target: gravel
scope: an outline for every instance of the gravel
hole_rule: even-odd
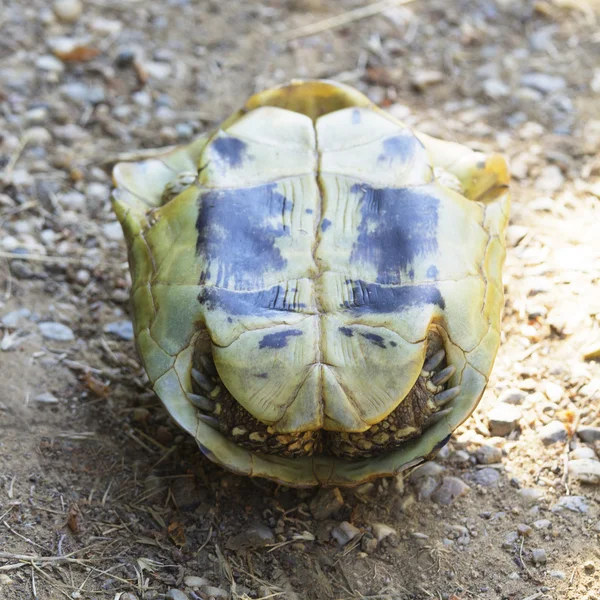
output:
[[[558,513],[565,511],[565,510],[577,513],[589,513],[589,502],[584,496],[562,496],[551,508],[551,512]]]
[[[532,559],[533,563],[537,566],[544,566],[547,562],[547,554],[545,550],[541,548],[536,548],[532,550]]]
[[[595,459],[583,458],[582,459],[570,460],[568,464],[569,474],[569,478],[584,483],[597,485],[600,484],[600,461]]]
[[[340,546],[344,546],[360,534],[360,529],[350,523],[344,520],[341,524],[331,530],[331,536]]]
[[[199,588],[210,583],[208,580],[202,577],[189,575],[189,576],[184,577],[184,583],[187,587],[194,588]]]
[[[564,442],[568,436],[567,430],[563,423],[559,421],[551,421],[540,429],[539,434],[541,440],[545,446],[549,446],[558,442]]]
[[[487,445],[481,445],[475,452],[475,457],[478,463],[481,464],[487,465],[501,462],[502,456],[502,450],[498,447]]]
[[[61,323],[55,322],[39,322],[38,326],[43,337],[50,340],[62,342],[72,341],[76,338],[71,328]]]
[[[577,434],[579,438],[583,441],[587,443],[592,444],[600,440],[600,427],[586,426],[582,426],[577,429]]]
[[[133,340],[134,336],[133,325],[130,320],[122,320],[105,325],[104,332],[115,336],[123,340]]]
[[[431,498],[436,504],[447,506],[453,504],[456,500],[470,491],[469,486],[463,481],[456,477],[444,477],[440,486],[432,493]]]
[[[189,600],[189,599],[188,595],[184,593],[184,592],[177,589],[170,589],[165,596],[166,600]]]
[[[317,520],[324,520],[330,518],[339,510],[344,506],[344,501],[341,493],[338,488],[325,488],[319,490],[310,502],[310,510],[313,516]]]
[[[507,436],[517,428],[522,415],[521,409],[513,405],[505,403],[498,403],[488,414],[488,425],[491,434],[495,436]]]

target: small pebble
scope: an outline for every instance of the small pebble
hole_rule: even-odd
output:
[[[570,460],[568,464],[569,472],[569,478],[584,483],[592,484],[596,485],[600,484],[600,461],[595,459],[583,458],[582,459]]]
[[[75,336],[73,332],[70,328],[63,324],[55,322],[40,322],[38,325],[41,333],[44,338],[56,341],[71,341],[75,339]]]
[[[109,199],[110,195],[110,188],[106,185],[102,183],[98,182],[91,182],[86,186],[85,193],[86,198],[91,202],[99,204],[105,203]]]
[[[43,392],[34,398],[35,401],[41,404],[58,404],[59,400],[55,396],[49,392]]]
[[[562,496],[551,508],[552,512],[557,513],[566,510],[578,513],[585,513],[589,512],[589,505],[587,499],[582,496]]]
[[[40,70],[55,73],[62,73],[65,68],[63,63],[57,58],[51,55],[43,55],[38,58],[35,63],[36,68]]]
[[[486,487],[497,484],[500,479],[500,475],[499,471],[495,469],[490,467],[486,467],[475,471],[469,476],[469,480],[478,485]]]
[[[510,532],[504,536],[502,543],[502,547],[506,549],[512,548],[515,543],[518,540],[519,534],[515,531],[511,532]]]
[[[66,23],[72,23],[78,20],[83,11],[83,3],[79,0],[56,0],[53,4],[53,10],[58,19]]]
[[[558,442],[562,442],[566,440],[568,436],[567,430],[564,424],[560,421],[554,421],[550,422],[542,427],[539,431],[539,435],[541,440],[545,446],[549,446]]]
[[[26,308],[22,308],[7,313],[0,318],[0,322],[7,328],[16,328],[21,321],[27,319],[31,315],[31,311]]]
[[[504,437],[508,435],[517,428],[520,419],[522,415],[521,410],[515,406],[505,403],[499,403],[489,412],[488,416],[489,428],[492,435]]]
[[[460,479],[455,477],[444,477],[440,486],[432,494],[431,499],[436,503],[442,505],[452,505],[456,499],[471,491],[468,485]]]
[[[119,600],[138,600],[138,598],[136,595],[129,592],[125,592],[120,596]]]
[[[150,416],[150,411],[143,407],[135,407],[132,412],[132,417],[134,421],[139,422],[146,422]]]
[[[122,320],[105,325],[104,332],[114,335],[120,339],[128,341],[134,339],[133,323],[129,320]]]
[[[534,521],[532,524],[533,528],[537,530],[547,529],[547,528],[551,527],[551,521],[547,519],[541,519]]]
[[[544,385],[544,392],[550,401],[557,403],[562,399],[564,395],[564,391],[563,387],[559,384],[552,381],[546,381]]]
[[[583,568],[586,574],[590,575],[594,573],[595,571],[595,566],[594,562],[590,560],[585,563],[584,562]]]
[[[356,527],[347,521],[344,521],[341,523],[331,531],[331,537],[337,541],[343,547],[358,535],[360,534],[360,530]]]
[[[110,240],[114,241],[118,241],[123,240],[123,233],[120,224],[116,221],[113,222],[102,224],[102,230],[105,236]]]
[[[578,437],[583,441],[590,444],[600,440],[600,427],[584,426],[578,427],[577,433]]]
[[[437,480],[432,477],[428,476],[427,477],[419,478],[415,486],[416,491],[417,495],[417,499],[421,502],[430,499],[432,494],[439,485]]]
[[[550,577],[558,579],[563,580],[566,578],[566,574],[562,571],[558,570],[552,570],[548,573]]]
[[[86,197],[82,193],[75,191],[70,191],[66,193],[58,196],[58,201],[62,207],[71,210],[78,212],[82,212],[86,206]]]
[[[528,394],[522,390],[516,388],[512,388],[507,390],[501,394],[498,400],[500,402],[516,405],[522,404]]]
[[[544,73],[536,72],[523,74],[520,81],[521,85],[532,88],[543,93],[549,93],[561,90],[566,87],[566,82],[564,78]]]
[[[275,542],[275,536],[269,527],[262,523],[255,521],[246,526],[241,532],[236,535],[229,537],[226,544],[227,548],[234,550],[238,550],[244,548],[262,548]]]
[[[175,589],[170,589],[165,596],[166,600],[189,600],[189,597],[183,592],[179,590]]]
[[[342,508],[344,505],[344,501],[341,493],[338,488],[324,488],[319,490],[310,502],[310,510],[313,516],[317,520],[324,520],[333,516],[335,512]]]
[[[373,534],[378,542],[380,542],[387,537],[393,535],[397,535],[397,531],[393,528],[385,524],[381,523],[373,523],[372,528]]]
[[[517,532],[521,537],[525,537],[530,536],[533,530],[530,526],[521,523],[517,525]]]
[[[123,69],[129,67],[134,63],[135,59],[135,53],[130,49],[122,49],[117,55],[115,59],[115,66],[120,69]]]
[[[597,460],[597,456],[593,449],[589,447],[585,446],[581,446],[571,451],[569,455],[570,459],[574,460],[579,459],[593,459]]]
[[[532,549],[532,557],[533,563],[537,566],[545,565],[547,561],[547,554],[545,550],[540,548]]]
[[[206,585],[202,587],[202,591],[208,596],[212,598],[229,598],[230,594],[225,590],[210,585]]]
[[[89,271],[85,269],[79,269],[76,273],[75,275],[75,279],[79,284],[83,285],[87,285],[91,279],[91,275]]]
[[[411,83],[418,91],[423,91],[430,86],[444,81],[444,74],[439,71],[427,70],[421,69],[414,73],[411,78]]]
[[[502,450],[494,446],[486,445],[481,445],[475,452],[475,457],[478,463],[483,464],[489,464],[500,463],[502,456]]]
[[[517,491],[517,495],[519,496],[521,500],[526,506],[530,506],[538,503],[545,498],[545,493],[543,490],[535,488],[522,488]]]
[[[415,483],[417,481],[421,478],[428,477],[436,477],[442,474],[447,468],[434,461],[428,461],[423,464],[412,471],[408,478],[411,483]]]
[[[536,180],[534,185],[537,190],[544,192],[552,193],[561,189],[564,185],[565,179],[559,167],[555,165],[550,165],[543,168],[539,176]],[[550,201],[546,208],[541,209],[540,205],[534,205],[534,202],[530,203],[530,207],[536,210],[553,210],[554,206],[554,201],[551,199],[543,199]]]
[[[378,542],[374,537],[365,535],[361,540],[361,550],[366,553],[370,554],[374,553],[377,548]]]
[[[494,99],[503,98],[509,96],[511,90],[509,86],[500,80],[495,78],[486,79],[483,83],[483,89],[486,95]]]
[[[37,126],[39,127],[33,127],[29,129],[24,133],[29,143],[34,146],[46,146],[52,142],[52,134],[46,128]]]
[[[194,588],[198,588],[202,586],[207,585],[210,583],[207,579],[201,577],[195,576],[184,576],[184,582],[187,587]]]

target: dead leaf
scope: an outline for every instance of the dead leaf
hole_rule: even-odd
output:
[[[176,546],[183,547],[186,543],[185,533],[183,525],[180,522],[172,521],[168,527],[168,532],[169,536]]]
[[[75,534],[80,533],[81,529],[82,514],[77,502],[70,505],[67,515],[66,526]]]
[[[95,395],[99,397],[104,398],[108,397],[110,390],[109,386],[93,376],[90,371],[86,371],[83,376],[83,380],[85,384]]]
[[[89,46],[79,45],[75,45],[67,49],[56,48],[53,53],[64,62],[86,62],[92,60],[100,54],[100,50]]]

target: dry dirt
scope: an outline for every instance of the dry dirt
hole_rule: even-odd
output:
[[[600,366],[592,351],[600,346],[600,41],[597,5],[580,1],[440,0],[393,5],[369,17],[352,19],[361,1],[275,0],[271,2],[86,0],[77,16],[77,0],[62,1],[68,24],[57,20],[48,2],[3,0],[0,15],[0,583],[1,599],[204,599],[209,598],[535,600],[600,598],[600,499],[598,481]],[[488,390],[474,416],[459,430],[427,476],[381,481],[331,497],[327,519],[314,518],[316,490],[293,490],[228,474],[201,457],[193,441],[178,431],[149,388],[128,335],[126,252],[108,203],[110,165],[118,153],[182,142],[215,125],[254,91],[295,77],[327,77],[351,83],[406,122],[432,134],[509,156],[515,176],[505,284],[507,297],[503,342]],[[448,475],[470,485],[450,506],[431,501],[431,491]],[[493,406],[510,413],[506,399],[519,403],[505,435],[492,437],[488,417]],[[347,24],[302,37],[290,30],[343,14]],[[65,341],[43,337],[43,322],[64,324]],[[345,520],[356,537],[342,547],[331,535]],[[557,442],[544,445],[548,422],[556,429]]]

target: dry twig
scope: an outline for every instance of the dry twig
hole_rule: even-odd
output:
[[[312,35],[333,29],[345,26],[356,21],[371,17],[381,13],[388,9],[398,5],[407,4],[413,0],[380,0],[380,1],[348,11],[336,16],[330,17],[317,22],[289,30],[282,33],[275,37],[275,41],[288,41]]]

